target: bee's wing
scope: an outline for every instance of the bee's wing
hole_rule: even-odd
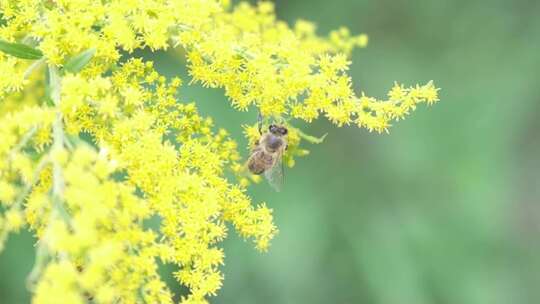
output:
[[[277,156],[276,161],[272,167],[264,172],[264,174],[269,183],[278,193],[283,188],[284,174],[282,156],[283,152],[280,152]]]

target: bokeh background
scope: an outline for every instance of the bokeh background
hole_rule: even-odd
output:
[[[376,135],[354,127],[336,128],[323,120],[307,127],[306,132],[315,135],[329,134],[324,144],[308,146],[312,153],[287,172],[284,191],[277,193],[264,183],[253,187],[251,191],[255,201],[265,201],[272,206],[280,231],[268,253],[261,254],[232,233],[226,243],[225,284],[213,303],[266,303],[475,304],[540,303],[540,79],[540,2],[533,0],[448,1],[364,0],[282,0],[276,2],[278,16],[292,24],[298,17],[318,22],[320,34],[345,25],[355,33],[366,32],[370,37],[369,48],[355,51],[351,73],[357,90],[382,98],[395,80],[408,84],[423,83],[433,79],[441,89],[441,102],[430,108],[422,107],[404,121],[396,122],[389,135]],[[10,238],[6,249],[0,256],[0,304],[29,303],[30,299],[23,283],[32,266],[34,253],[32,235],[21,233]],[[197,101],[202,112],[214,117],[218,125],[228,128],[244,147],[240,124],[254,122],[257,114],[234,112],[219,90],[208,90],[193,84],[182,89],[185,101]],[[141,54],[156,60],[158,68],[165,74],[187,76],[177,53]],[[169,276],[171,269],[164,267],[163,272]]]

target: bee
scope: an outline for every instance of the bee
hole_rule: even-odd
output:
[[[276,191],[280,191],[283,183],[283,168],[282,157],[284,152],[287,148],[287,138],[288,130],[286,127],[279,125],[271,124],[266,133],[261,135],[261,138],[257,141],[256,145],[253,149],[247,163],[248,168],[251,173],[258,175],[264,174],[269,183]]]

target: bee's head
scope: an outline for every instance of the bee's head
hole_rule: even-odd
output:
[[[288,131],[286,127],[282,126],[274,125],[276,124],[271,124],[269,127],[269,132],[277,136],[283,136],[287,135]]]

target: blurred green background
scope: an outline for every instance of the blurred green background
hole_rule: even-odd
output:
[[[395,123],[389,135],[377,135],[352,127],[338,129],[323,120],[307,127],[306,132],[315,135],[329,134],[324,144],[306,147],[313,152],[286,173],[285,189],[277,194],[265,183],[252,187],[254,201],[266,201],[273,209],[280,232],[268,253],[262,254],[232,233],[225,245],[226,258],[224,286],[212,303],[285,303],[455,304],[540,303],[540,84],[540,2],[535,0],[447,1],[363,0],[306,1],[276,0],[278,16],[290,23],[299,18],[316,21],[322,34],[345,24],[355,33],[366,32],[370,37],[369,48],[355,51],[351,73],[355,81],[355,89],[382,98],[395,80],[407,84],[424,83],[432,79],[441,89],[441,102],[430,108],[422,107],[404,121]],[[30,303],[24,280],[33,265],[33,238],[25,232],[10,238],[6,249],[0,256],[0,304]],[[241,143],[242,152],[247,154],[240,124],[255,122],[255,113],[238,113],[231,109],[219,90],[205,90],[196,85],[183,88],[184,101],[197,101],[202,112],[214,117],[218,125],[228,128]],[[185,70],[172,52],[152,56],[161,71],[168,75],[179,73],[186,79]]]

